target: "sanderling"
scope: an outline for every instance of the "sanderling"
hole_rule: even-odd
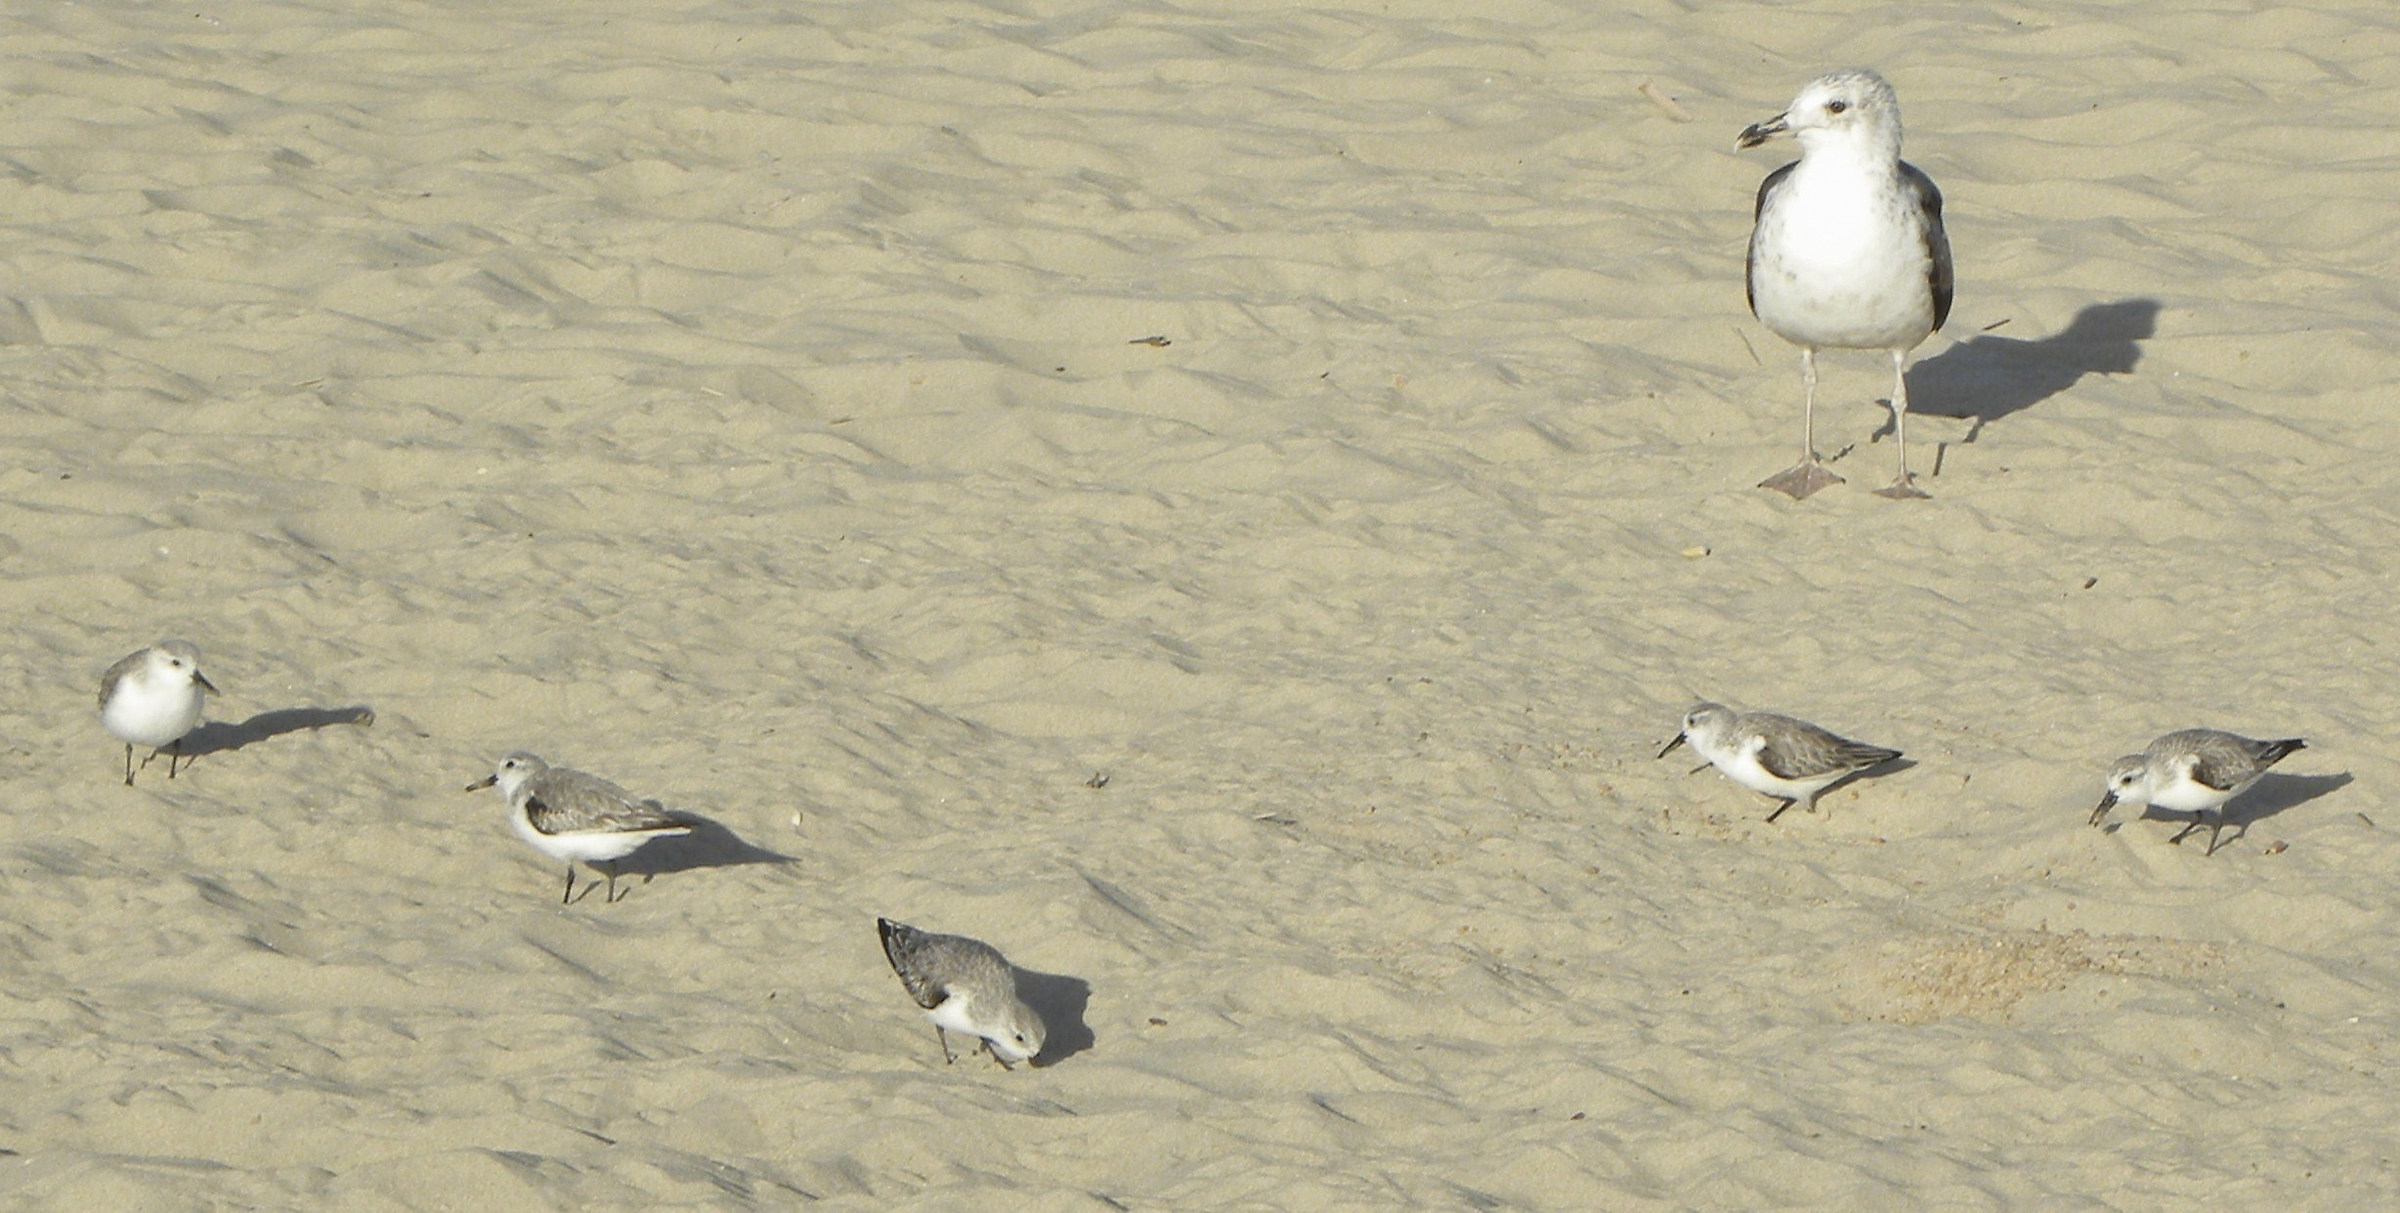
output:
[[[1686,742],[1721,773],[1745,787],[1783,801],[1765,820],[1771,823],[1796,802],[1806,811],[1814,811],[1816,797],[1826,788],[1852,774],[1902,757],[1900,751],[1847,740],[1805,721],[1767,712],[1738,713],[1722,705],[1705,701],[1688,710],[1679,734],[1658,752],[1660,759]]]
[[[142,768],[162,750],[170,754],[169,779],[175,775],[182,739],[194,729],[201,718],[206,695],[218,690],[200,671],[197,647],[182,640],[166,640],[122,658],[103,673],[98,698],[103,725],[126,744],[124,784],[133,786],[136,768],[132,757],[135,744],[151,747],[153,752],[142,760]]]
[[[2273,764],[2306,745],[2301,738],[2259,741],[2213,729],[2187,729],[2164,734],[2140,753],[2117,759],[2108,776],[2108,788],[2089,818],[2089,825],[2098,826],[2119,802],[2191,813],[2192,821],[2169,841],[2175,844],[2213,817],[2207,854],[2212,856],[2224,825],[2221,807],[2258,781]]]
[[[574,900],[574,865],[578,860],[599,867],[608,877],[607,903],[620,899],[616,889],[617,861],[655,839],[691,833],[692,824],[673,815],[655,800],[638,800],[616,784],[581,771],[551,767],[532,753],[517,750],[502,757],[493,774],[466,786],[468,793],[497,784],[511,811],[511,823],[524,840],[551,857],[566,862],[566,887],[561,904]]]
[[[1891,402],[1900,463],[1898,478],[1878,494],[1890,497],[1924,497],[1907,468],[1904,427],[1907,404],[1904,368],[1907,353],[1944,324],[1952,303],[1954,269],[1941,215],[1942,195],[1924,172],[1899,159],[1903,130],[1896,96],[1888,83],[1871,71],[1856,69],[1829,74],[1807,84],[1783,114],[1742,130],[1737,145],[1747,150],[1787,131],[1797,138],[1802,156],[1767,175],[1758,192],[1746,272],[1750,309],[1769,329],[1802,348],[1804,379],[1804,446],[1802,462],[1760,484],[1801,498],[1843,479],[1820,465],[1812,442],[1817,350],[1824,347],[1886,350],[1896,372]]]
[[[980,1037],[984,1049],[1005,1068],[1038,1055],[1045,1041],[1045,1026],[1036,1012],[1017,996],[1014,970],[997,950],[975,938],[929,933],[879,917],[876,924],[889,963],[915,1001],[926,1009],[948,1062],[955,1060],[944,1030]]]

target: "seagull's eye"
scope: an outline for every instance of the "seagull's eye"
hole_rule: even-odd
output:
[[[1826,108],[1829,113],[1838,115],[1847,111],[1849,104],[1845,101],[1837,99],[1828,102]]]

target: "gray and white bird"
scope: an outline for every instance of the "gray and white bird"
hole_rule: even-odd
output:
[[[617,862],[653,840],[691,833],[691,823],[672,814],[656,800],[641,800],[612,782],[577,770],[551,767],[535,754],[517,750],[502,757],[494,773],[466,786],[467,793],[497,785],[511,812],[511,823],[520,837],[544,853],[566,863],[566,885],[561,904],[574,900],[574,864],[579,861],[599,867],[608,877],[607,903],[620,900],[616,888]]]
[[[179,640],[165,640],[118,660],[104,672],[97,695],[102,721],[110,733],[126,743],[124,780],[127,787],[135,784],[134,746],[149,746],[152,752],[141,761],[143,769],[162,750],[170,754],[169,778],[173,779],[182,750],[181,742],[201,721],[206,695],[218,690],[199,669],[200,655],[194,644]]]
[[[2142,753],[2118,758],[2111,768],[2106,791],[2087,823],[2098,827],[2118,803],[2190,813],[2193,819],[2169,841],[2176,844],[2206,823],[2212,827],[2206,855],[2213,855],[2224,825],[2222,806],[2257,782],[2277,762],[2306,745],[2302,738],[2261,741],[2210,728],[2173,731],[2156,739]]]
[[[1686,743],[1728,779],[1783,802],[1765,819],[1770,823],[1795,804],[1813,813],[1818,794],[1852,774],[1902,757],[1901,751],[1847,740],[1806,721],[1770,712],[1739,712],[1711,701],[1694,705],[1685,715],[1680,733],[1658,752],[1659,759]]]
[[[1046,1039],[1045,1025],[1037,1013],[1017,995],[1014,970],[999,952],[983,942],[963,936],[934,934],[879,917],[876,925],[887,958],[906,989],[934,1025],[947,1063],[956,1061],[945,1034],[949,1030],[981,1038],[981,1047],[1005,1068],[1039,1055]]]
[[[1801,157],[1766,176],[1757,195],[1746,273],[1749,307],[1767,327],[1802,350],[1805,392],[1803,456],[1799,464],[1760,483],[1799,499],[1843,479],[1821,465],[1812,442],[1817,353],[1822,348],[1874,349],[1888,352],[1896,375],[1891,400],[1899,458],[1899,475],[1879,496],[1925,498],[1908,469],[1905,450],[1906,356],[1947,319],[1953,296],[1953,266],[1942,218],[1942,195],[1926,174],[1900,159],[1902,124],[1897,98],[1889,84],[1871,70],[1853,69],[1831,73],[1806,85],[1783,114],[1742,130],[1737,145],[1746,150],[1787,132],[1798,140]]]

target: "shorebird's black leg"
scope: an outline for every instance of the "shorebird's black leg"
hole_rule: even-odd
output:
[[[129,742],[125,748],[125,772],[124,781],[126,786],[134,786],[135,767],[133,761],[133,745]]]
[[[616,881],[618,864],[616,860],[608,860],[604,869],[608,878],[607,894],[604,900],[606,904],[613,904],[621,898],[617,890]]]
[[[1765,821],[1771,824],[1785,811],[1792,807],[1796,802],[1796,798],[1785,798],[1768,816]]]
[[[955,1064],[955,1055],[947,1043],[945,1030],[940,1026],[936,1024],[937,1040],[944,1052],[946,1064]]]
[[[562,898],[562,904],[572,904],[575,880],[572,860],[566,864],[566,886]]]

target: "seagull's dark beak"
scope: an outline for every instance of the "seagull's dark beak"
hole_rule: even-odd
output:
[[[2105,793],[2098,805],[2089,817],[2087,824],[2094,826],[2098,826],[2103,818],[2118,802],[2118,796],[2113,788]]]
[[[1677,748],[1685,743],[1685,735],[1681,731],[1658,752],[1656,757],[1662,759]]]
[[[1737,146],[1741,149],[1753,148],[1788,130],[1787,115],[1779,115],[1765,122],[1753,124],[1745,128],[1737,137]]]
[[[216,686],[212,683],[202,674],[195,670],[193,676],[193,681],[210,694],[221,694]]]
[[[466,786],[462,792],[473,792],[494,786],[497,781],[497,773],[484,777]]]

